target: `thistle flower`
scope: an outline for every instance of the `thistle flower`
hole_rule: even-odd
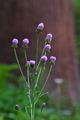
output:
[[[47,55],[46,57],[45,55],[41,57],[41,61],[44,62],[48,61],[47,60]]]
[[[14,38],[12,41],[12,47],[17,48],[18,40],[19,39]]]
[[[16,111],[17,110],[21,107],[17,104],[15,106]]]
[[[29,62],[31,67],[33,68],[35,66],[36,62],[34,60],[30,60]]]
[[[46,36],[45,41],[46,39],[47,43],[50,43],[52,40],[52,34],[50,33],[49,32]]]
[[[23,38],[23,47],[26,48],[28,47],[29,41],[26,37],[24,40]]]
[[[55,63],[56,59],[56,57],[52,56],[50,58],[50,63],[53,64]]]
[[[42,32],[42,31],[44,27],[44,23],[39,23],[41,24],[38,24],[37,28],[37,32]]]
[[[40,73],[37,72],[35,72],[35,76],[36,76]]]
[[[46,105],[46,103],[44,101],[42,104],[42,107],[45,107]]]
[[[46,45],[45,45],[44,49],[45,47],[45,51],[50,52],[51,47],[52,46],[48,44]]]

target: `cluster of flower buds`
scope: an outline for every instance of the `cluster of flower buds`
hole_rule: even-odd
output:
[[[47,44],[50,44],[52,40],[52,34],[50,33],[49,32],[46,36],[45,40]]]
[[[49,33],[46,35],[45,42],[46,40],[46,45],[44,47],[46,53],[49,53],[51,48],[51,45],[50,44],[52,40],[52,35],[53,34]],[[36,31],[38,32],[42,32],[42,31],[44,27],[44,23],[39,23],[41,24],[38,24]],[[27,61],[26,66],[31,66],[33,68],[35,66],[36,62],[33,60],[29,60],[31,61]],[[29,40],[26,38],[24,38],[23,41],[23,45],[22,46],[23,48],[27,48],[29,43]],[[12,41],[12,47],[17,48],[18,40],[19,39],[14,38]],[[43,56],[42,55],[40,59],[42,63],[46,62],[48,58],[46,57],[48,56],[44,55]],[[56,57],[52,56],[50,58],[50,63],[53,64],[55,63],[56,59]]]
[[[30,60],[29,62],[28,60],[25,66],[27,66],[33,68],[35,67],[36,62],[34,60]]]
[[[26,37],[24,40],[23,38],[23,47],[22,45],[23,48],[27,48],[29,43],[29,41]],[[12,41],[12,47],[17,48],[18,40],[19,39],[14,38]]]

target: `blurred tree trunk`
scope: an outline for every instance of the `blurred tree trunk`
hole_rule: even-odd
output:
[[[20,44],[18,50],[18,54],[22,64],[25,64],[23,57],[23,50],[20,46],[22,43],[22,39],[26,37],[30,40],[30,46],[28,49],[28,55],[29,59],[34,59],[35,57],[35,37],[36,35],[35,30],[39,22],[44,22],[45,26],[44,31],[44,33],[42,33],[40,39],[41,39],[39,44],[41,49],[40,50],[39,52],[42,53],[41,52],[43,41],[42,39],[45,38],[46,34],[50,32],[51,33],[53,34],[52,49],[51,55],[53,55],[57,57],[56,65],[54,66],[54,70],[53,70],[49,81],[48,82],[47,87],[46,87],[53,97],[54,92],[53,88],[54,84],[54,78],[63,78],[67,83],[71,85],[71,86],[68,91],[68,93],[71,97],[72,98],[80,98],[80,93],[78,73],[77,63],[75,47],[74,34],[73,14],[72,5],[71,0],[42,0],[44,1],[38,0],[13,0],[7,0],[9,1],[4,0],[0,0],[0,62],[3,63],[7,63],[11,64],[11,63],[15,62],[14,53],[13,55],[13,50],[11,47],[11,40],[14,38],[18,38],[20,42]]]

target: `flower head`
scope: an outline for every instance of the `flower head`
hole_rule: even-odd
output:
[[[45,55],[41,57],[41,61],[44,62],[48,61],[47,60],[47,55],[46,57]]]
[[[42,104],[42,107],[45,107],[46,105],[46,103],[44,101]]]
[[[40,73],[37,72],[35,72],[35,76],[36,76]]]
[[[45,41],[46,39],[47,43],[50,43],[52,40],[52,34],[50,33],[49,32],[46,36]]]
[[[23,40],[23,47],[26,48],[27,48],[28,44],[29,44],[29,40],[26,38],[24,39]]]
[[[56,57],[52,56],[51,55],[50,60],[51,64],[54,64],[56,60]]]
[[[46,45],[45,46],[45,51],[51,52],[50,51],[51,47],[52,46],[48,44]]]
[[[14,38],[12,41],[12,47],[16,48],[18,43],[18,39]]]
[[[36,62],[34,60],[30,60],[29,62],[31,67],[33,68],[35,66]]]
[[[44,23],[39,23],[37,27],[37,32],[42,32],[42,31],[44,27]]]
[[[18,104],[16,104],[15,107],[16,111],[17,110],[20,108]]]

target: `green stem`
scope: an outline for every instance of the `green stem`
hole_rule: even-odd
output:
[[[41,92],[42,92],[49,78],[53,65],[51,65],[50,69],[45,82],[42,88]]]
[[[27,61],[27,59],[26,48],[24,48],[24,52],[26,63]]]
[[[37,71],[41,62],[39,59],[39,62],[36,69]],[[41,56],[42,57],[44,53],[45,49],[43,48],[43,50]],[[45,47],[46,43],[45,41],[44,47]]]
[[[42,118],[42,112],[43,108],[41,107],[40,119],[41,120]]]
[[[50,69],[45,82],[40,92],[40,94],[39,94],[35,103],[37,102],[40,97],[45,86],[49,78],[53,65],[51,65]]]
[[[31,120],[35,120],[35,107],[34,96],[35,98],[34,94],[34,90],[32,91],[32,95],[31,108]]]
[[[22,76],[26,84],[27,85],[28,85],[24,75],[21,68],[17,55],[16,50],[14,47],[14,52],[16,59],[18,66],[20,70]]]
[[[38,50],[39,38],[39,33],[37,31],[36,42],[36,65],[38,62]]]

